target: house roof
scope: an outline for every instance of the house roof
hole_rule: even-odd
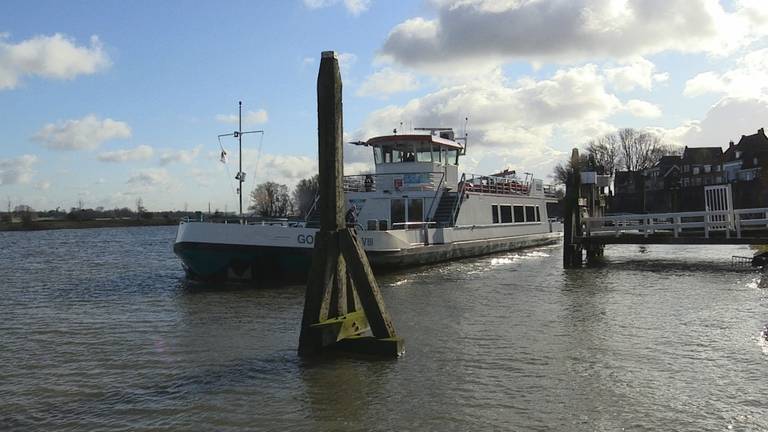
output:
[[[751,159],[753,158],[755,154],[768,151],[768,137],[766,137],[763,127],[756,134],[748,135],[743,135],[737,144],[729,147],[725,152],[724,155],[726,161],[731,161],[736,160],[736,153],[737,151],[741,152],[742,158]]]
[[[663,167],[669,167],[675,165],[679,165],[682,160],[682,156],[672,155],[666,155],[662,156],[656,164],[656,166]]]
[[[682,163],[686,164],[701,165],[710,165],[722,163],[723,152],[721,147],[686,147],[682,157]]]

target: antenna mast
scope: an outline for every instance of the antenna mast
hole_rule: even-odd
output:
[[[232,136],[238,139],[239,151],[239,168],[235,178],[239,183],[237,190],[237,193],[239,197],[239,215],[242,223],[244,222],[243,215],[243,194],[242,187],[245,180],[246,174],[242,169],[242,138],[243,134],[258,133],[264,134],[264,130],[244,131],[242,129],[242,100],[237,103],[239,108],[238,123],[238,130],[231,133],[218,135],[219,139],[225,136]]]

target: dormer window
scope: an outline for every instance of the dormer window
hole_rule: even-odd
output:
[[[742,154],[742,152],[738,150],[736,151],[735,152],[735,157],[736,159],[740,159]]]

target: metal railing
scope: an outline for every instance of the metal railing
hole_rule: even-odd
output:
[[[727,239],[733,234],[738,238],[742,238],[743,231],[756,230],[768,230],[768,208],[708,211],[650,214],[634,214],[598,217],[587,217],[582,219],[584,236],[603,235],[611,234],[618,237],[624,234],[641,234],[645,237],[660,232],[672,233],[677,238],[683,233],[703,233],[705,238],[709,238],[710,232],[724,232]]]
[[[462,183],[459,187],[464,189],[468,192],[480,193],[499,194],[530,195],[531,184],[529,180],[521,180],[516,177],[499,177],[483,175],[469,174],[464,174],[462,177]]]
[[[435,172],[422,172],[400,173],[349,175],[343,177],[343,187],[345,192],[364,192],[387,191],[431,191],[438,190],[444,181],[445,173],[440,171]]]

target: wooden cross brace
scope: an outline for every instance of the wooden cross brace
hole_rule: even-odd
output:
[[[318,354],[325,348],[335,348],[352,351],[396,357],[403,353],[403,340],[396,336],[395,329],[387,312],[378,286],[363,248],[353,229],[347,228],[336,231],[320,231],[315,238],[312,264],[307,285],[299,346],[299,355],[304,356]],[[371,331],[372,337],[361,337],[367,330]]]

